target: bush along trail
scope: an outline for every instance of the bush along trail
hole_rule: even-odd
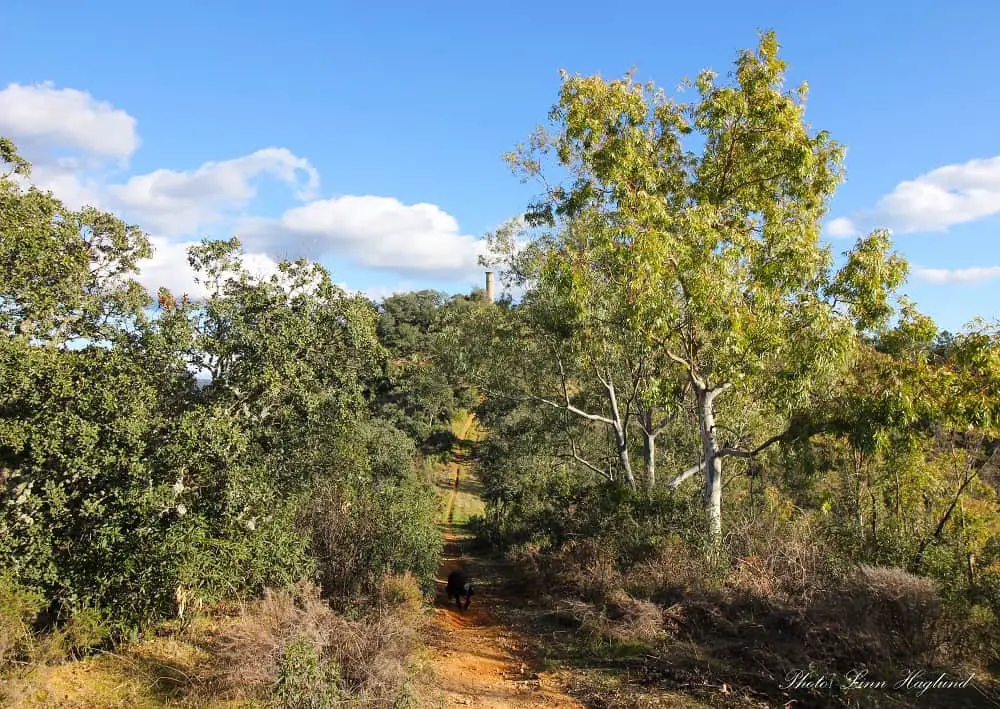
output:
[[[435,613],[429,636],[429,681],[424,693],[424,707],[582,707],[579,703],[560,691],[556,678],[537,671],[526,651],[527,643],[516,631],[498,623],[497,605],[505,602],[501,589],[501,568],[489,559],[470,552],[472,536],[466,528],[467,516],[471,510],[483,509],[476,491],[478,483],[472,478],[469,453],[475,434],[474,416],[469,416],[461,433],[461,442],[448,472],[443,528],[444,551],[436,585]],[[445,589],[448,573],[459,568],[470,577],[475,589],[469,610],[461,610],[446,598]]]

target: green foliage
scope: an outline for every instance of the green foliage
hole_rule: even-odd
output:
[[[77,351],[37,348],[15,337],[0,343],[0,378],[3,388],[3,417],[0,421],[0,446],[4,466],[10,470],[4,491],[0,494],[4,513],[0,521],[0,555],[23,583],[44,591],[47,598],[69,608],[85,598],[101,604],[113,604],[123,619],[141,618],[167,610],[170,597],[170,577],[160,560],[168,558],[164,537],[176,513],[169,506],[172,473],[156,464],[154,447],[167,423],[158,407],[157,383],[117,352],[94,348]]]
[[[131,278],[138,260],[151,254],[144,233],[94,209],[72,212],[49,194],[23,188],[7,175],[0,177],[0,266],[7,274],[0,291],[0,481],[0,563],[20,591],[6,600],[13,618],[24,615],[15,598],[44,598],[43,618],[69,652],[78,652],[111,634],[118,639],[157,619],[182,611],[188,599],[212,600],[253,594],[318,574],[337,578],[336,591],[353,591],[388,572],[412,571],[427,580],[437,566],[436,495],[413,474],[416,446],[404,430],[372,414],[371,391],[386,389],[387,352],[377,339],[377,312],[365,299],[343,293],[322,267],[302,260],[281,263],[273,277],[255,277],[245,269],[238,240],[206,242],[191,249],[189,259],[209,295],[198,303],[160,289],[154,311],[148,296]],[[353,505],[334,547],[315,548],[316,530],[301,528],[303,518],[317,512],[316,501],[333,497]],[[21,176],[29,170],[7,140],[0,144],[3,161]],[[331,572],[342,555],[354,554],[352,567]]]
[[[995,617],[998,609],[995,587],[1000,556],[997,449],[997,330],[976,322],[960,335],[941,337],[932,321],[908,305],[896,327],[877,338],[872,348],[864,350],[858,366],[825,401],[809,412],[810,428],[824,433],[790,451],[786,464],[797,476],[813,480],[810,493],[800,501],[821,511],[821,529],[836,552],[851,561],[900,568],[937,579],[950,609],[978,628],[975,637],[988,638],[997,629],[988,630],[975,618]]]
[[[280,661],[277,680],[272,695],[274,702],[283,709],[331,709],[341,705],[340,674],[336,663],[329,658],[322,658],[316,643],[309,638],[301,637],[286,645]]]
[[[379,304],[377,331],[379,341],[391,353],[384,376],[370,386],[377,414],[414,439],[423,454],[440,454],[449,449],[451,442],[446,430],[449,423],[459,409],[472,407],[476,399],[474,392],[457,384],[442,361],[447,361],[457,346],[453,339],[454,323],[463,321],[466,313],[479,299],[476,294],[447,298],[442,294],[432,290],[392,295]]]
[[[458,406],[453,388],[439,368],[424,363],[404,361],[390,364],[389,375],[376,395],[379,414],[419,443],[424,451],[428,451],[433,448],[435,434],[439,434],[447,425]]]
[[[413,469],[413,465],[416,455],[416,446],[412,438],[392,424],[382,419],[374,419],[370,421],[358,424],[357,434],[366,449],[373,479],[377,481],[396,481],[407,477]]]
[[[484,487],[483,494],[487,507],[484,519],[476,524],[478,533],[485,541],[502,548],[518,544],[536,545],[545,550],[554,549],[571,540],[598,539],[616,558],[636,560],[644,556],[667,535],[697,533],[703,530],[690,502],[661,489],[649,494],[608,481],[574,465],[572,460],[552,452],[560,437],[558,413],[525,405],[480,408],[480,420],[490,433],[477,452],[477,475]]]
[[[0,330],[10,335],[16,334],[34,341],[60,345],[79,336],[99,340],[113,336],[121,323],[141,316],[141,308],[148,304],[148,297],[140,286],[129,277],[138,261],[152,255],[148,239],[136,226],[128,225],[112,215],[88,207],[76,212],[69,210],[50,193],[31,188],[25,191],[9,174],[0,171],[0,222],[3,226],[3,237],[0,241],[0,272],[5,273],[0,288]],[[0,145],[0,160],[17,175],[30,175],[29,167],[6,137]]]
[[[863,562],[936,579],[952,616],[982,628],[995,616],[999,556],[1000,328],[976,321],[960,334],[942,333],[899,292],[908,270],[883,229],[860,239],[838,265],[818,236],[828,200],[842,177],[843,148],[804,121],[806,86],[787,91],[775,36],[767,32],[754,51],[741,52],[729,82],[706,70],[691,84],[696,96],[687,103],[671,99],[651,84],[566,75],[550,123],[508,157],[522,177],[541,181],[545,194],[529,208],[526,223],[512,223],[489,236],[493,255],[484,262],[500,268],[502,281],[525,289],[521,301],[472,310],[450,336],[463,347],[450,355],[448,364],[487,396],[477,413],[487,432],[477,460],[488,506],[477,531],[491,542],[554,553],[575,544],[599,547],[619,574],[674,533],[688,539],[707,530],[713,567],[763,553],[740,536],[773,516],[788,525],[806,524],[822,547],[822,565],[844,570]],[[704,473],[701,495],[685,479]],[[730,528],[722,535],[723,486]],[[701,522],[691,518],[696,504],[708,511]]]
[[[384,483],[352,485],[324,483],[316,488],[303,503],[300,524],[311,541],[310,551],[318,564],[320,579],[325,595],[337,597],[358,593],[368,593],[377,588],[384,574],[411,571],[427,589],[432,587],[441,552],[441,542],[437,525],[437,500],[429,483],[412,474],[398,484]]]
[[[0,671],[9,661],[29,653],[32,639],[32,627],[38,614],[45,607],[45,600],[41,594],[24,588],[15,580],[10,572],[4,572],[0,577]]]
[[[378,336],[383,345],[400,357],[408,357],[414,354],[428,351],[429,336],[437,329],[441,316],[440,312],[447,299],[443,293],[429,290],[399,294],[385,298],[379,306],[380,313],[377,323]]]
[[[774,33],[765,33],[755,51],[742,51],[728,84],[706,69],[692,85],[697,97],[688,103],[671,100],[652,84],[563,74],[562,90],[550,116],[552,130],[540,129],[509,158],[516,171],[545,185],[544,198],[529,207],[526,229],[511,225],[492,236],[493,261],[502,267],[504,279],[527,288],[519,306],[480,313],[468,330],[486,333],[467,355],[469,374],[486,393],[530,401],[565,412],[562,451],[592,473],[651,491],[657,486],[657,438],[668,429],[690,428],[691,449],[670,473],[673,487],[697,470],[704,471],[706,518],[713,538],[721,534],[723,459],[752,459],[768,446],[792,436],[795,412],[835,383],[853,361],[861,335],[882,329],[892,314],[892,295],[905,279],[906,264],[892,252],[887,233],[879,230],[859,242],[838,271],[819,235],[828,200],[841,179],[843,150],[823,131],[813,132],[804,120],[806,87],[784,89],[785,68]],[[580,453],[588,445],[583,427],[603,427],[613,452],[595,460]],[[751,410],[762,426],[747,431],[745,410]]]
[[[53,660],[63,660],[70,657],[79,658],[92,649],[100,646],[109,636],[112,625],[99,608],[83,606],[70,612],[64,621],[58,627],[53,629],[43,641],[43,653]]]

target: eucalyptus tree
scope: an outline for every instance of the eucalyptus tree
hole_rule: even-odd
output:
[[[848,461],[829,466],[838,473],[823,504],[836,514],[829,516],[839,542],[854,550],[856,556],[874,563],[893,564],[940,577],[948,572],[942,565],[960,569],[969,586],[976,583],[976,560],[987,570],[1000,554],[997,496],[1000,471],[1000,329],[977,321],[943,342],[933,321],[907,304],[897,325],[877,339],[874,347],[866,348],[858,365],[830,400],[813,412],[826,432],[826,446],[817,446],[816,457],[841,455]],[[831,445],[830,437],[839,438],[846,446]]]
[[[508,278],[522,276],[534,318],[574,352],[574,381],[563,381],[566,359],[541,343],[519,345],[527,355],[546,362],[559,397],[534,395],[541,403],[605,423],[613,430],[627,478],[627,420],[614,410],[620,391],[608,374],[608,362],[617,361],[619,372],[643,371],[634,388],[662,410],[687,390],[700,443],[692,465],[671,480],[672,487],[703,470],[707,521],[713,538],[721,533],[722,460],[733,457],[752,457],[790,434],[789,415],[815,391],[831,384],[851,360],[860,332],[880,328],[893,313],[892,292],[905,280],[906,264],[892,252],[888,233],[879,229],[860,239],[837,270],[831,250],[820,242],[820,223],[842,174],[843,149],[824,131],[813,132],[804,120],[806,86],[784,89],[785,66],[774,33],[765,33],[755,51],[742,51],[728,83],[707,69],[687,84],[698,96],[688,103],[669,98],[651,83],[564,75],[559,100],[550,113],[551,129],[538,128],[529,141],[507,157],[523,179],[537,178],[545,191],[527,210],[527,229],[513,228],[493,239]],[[736,397],[773,412],[773,420],[786,422],[743,442],[726,437],[732,422],[720,420],[720,397]],[[585,375],[606,393],[606,413],[598,414],[575,405],[571,394]],[[645,433],[655,432],[660,421],[645,419]]]
[[[652,489],[656,482],[656,438],[683,412],[685,382],[677,377],[668,382],[657,366],[659,353],[622,325],[610,301],[616,294],[608,290],[604,303],[592,302],[586,314],[562,287],[559,265],[545,254],[554,241],[543,236],[515,253],[512,230],[504,229],[490,236],[493,250],[500,257],[488,262],[502,267],[501,278],[508,284],[527,289],[519,303],[480,309],[468,322],[473,332],[464,337],[469,365],[467,374],[486,395],[546,407],[553,411],[563,449],[563,458],[603,478],[634,488]]]

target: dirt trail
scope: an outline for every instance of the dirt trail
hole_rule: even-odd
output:
[[[546,707],[581,708],[581,704],[562,692],[553,678],[533,670],[524,650],[524,644],[515,632],[498,624],[492,608],[503,601],[491,587],[492,570],[487,560],[464,554],[462,548],[468,536],[453,520],[455,498],[463,481],[468,482],[468,464],[458,455],[452,469],[454,476],[445,513],[444,553],[437,580],[437,598],[431,635],[429,663],[433,679],[423,705],[429,707],[476,707],[486,709]],[[466,570],[476,589],[469,610],[463,611],[448,603],[444,590],[448,574],[455,568]],[[470,415],[461,436],[467,442],[473,419]]]

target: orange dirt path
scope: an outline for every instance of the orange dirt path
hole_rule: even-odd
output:
[[[462,554],[462,542],[466,537],[454,528],[450,512],[467,464],[454,462],[455,479],[449,494],[444,535],[445,549],[437,580],[437,601],[430,636],[428,661],[432,679],[423,705],[429,707],[473,707],[485,709],[548,707],[582,709],[583,705],[562,692],[553,678],[532,669],[525,654],[524,644],[515,632],[498,624],[492,608],[504,600],[497,596],[478,574],[485,561]],[[463,611],[448,603],[444,590],[448,574],[455,568],[465,569],[476,589],[469,610]],[[464,428],[461,438],[467,441],[473,419],[471,415]]]

